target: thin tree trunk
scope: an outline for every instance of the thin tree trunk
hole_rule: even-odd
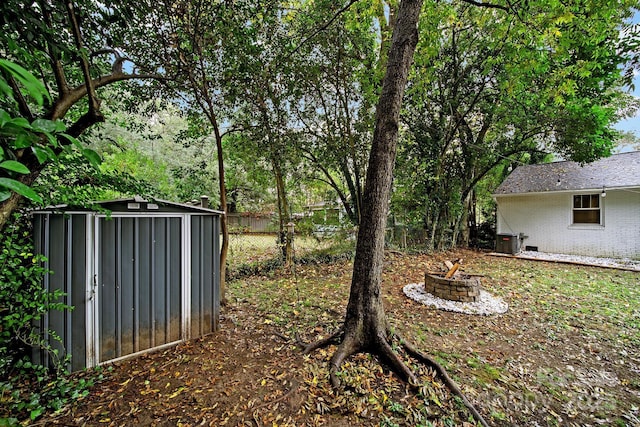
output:
[[[220,208],[224,213],[221,219],[222,242],[219,260],[220,268],[220,294],[221,304],[225,305],[227,301],[226,296],[226,265],[229,243],[229,238],[227,214],[227,193],[225,179],[224,158],[223,153],[222,138],[216,120],[212,120],[216,142],[219,182],[219,194]],[[218,236],[213,237],[218,239]]]
[[[292,243],[288,237],[287,228],[286,224],[290,219],[289,209],[283,173],[278,163],[278,159],[274,158],[272,161],[272,165],[276,182],[279,218],[279,230],[278,241],[282,249],[282,255],[286,263],[289,264],[293,258],[293,252]]]

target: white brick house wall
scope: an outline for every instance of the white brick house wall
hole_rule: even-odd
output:
[[[526,237],[522,243],[522,249],[526,246],[537,246],[538,250],[544,252],[572,254],[578,255],[640,259],[640,187],[629,189],[606,189],[606,197],[601,198],[601,224],[572,224],[572,202],[574,194],[598,194],[602,191],[574,191],[504,195],[496,195],[497,207],[497,234],[516,234],[523,233]]]

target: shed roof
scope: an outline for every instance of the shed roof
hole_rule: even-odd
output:
[[[116,199],[101,201],[96,201],[95,204],[106,210],[120,213],[124,212],[131,213],[184,213],[207,214],[224,214],[224,212],[189,204],[178,203],[159,199],[147,200],[137,196],[133,198]],[[90,212],[91,208],[80,208],[63,204],[48,207],[32,211],[33,213],[44,212],[68,212],[72,211],[81,212]]]
[[[494,192],[495,196],[527,193],[590,190],[600,190],[604,188],[619,188],[640,187],[640,151],[634,151],[610,156],[591,163],[582,165],[572,161],[564,161],[542,164],[518,166]]]

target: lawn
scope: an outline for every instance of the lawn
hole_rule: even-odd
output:
[[[428,256],[387,253],[383,287],[386,311],[397,332],[443,364],[491,426],[580,426],[591,425],[640,426],[640,273],[598,268],[491,257],[481,253],[462,251]],[[459,400],[453,397],[433,371],[402,355],[419,374],[422,384],[415,392],[365,354],[348,360],[341,374],[343,388],[335,393],[328,383],[328,364],[333,347],[303,357],[296,340],[313,341],[335,331],[345,311],[352,264],[345,262],[335,264],[297,266],[295,275],[275,272],[229,283],[229,303],[224,309],[220,332],[165,350],[102,368],[103,377],[88,397],[57,414],[46,415],[43,423],[67,425],[355,426],[470,426],[474,423]],[[483,288],[509,302],[509,311],[503,315],[477,316],[440,311],[421,305],[403,296],[402,286],[422,280],[424,271],[438,268],[444,259],[465,258],[464,271],[484,275]]]

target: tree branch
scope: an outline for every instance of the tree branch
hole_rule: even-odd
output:
[[[509,6],[500,5],[492,3],[486,3],[478,1],[472,0],[462,0],[463,2],[476,6],[488,8],[499,9],[507,12],[511,10]]]
[[[61,61],[57,58],[51,46],[51,42],[47,41],[46,46],[52,69],[54,75],[59,96],[62,97],[68,90],[68,84]],[[45,3],[46,2],[40,1],[38,2],[43,14],[43,18],[48,28],[53,28],[50,12]],[[43,79],[46,85],[46,79]]]
[[[86,93],[88,97],[89,115],[101,121],[105,120],[99,110],[100,104],[91,76],[87,55],[83,52],[84,48],[80,27],[77,18],[72,0],[68,0],[65,4],[68,13],[72,31],[80,59],[80,64],[86,88]]]
[[[301,48],[303,46],[311,40],[320,33],[327,29],[341,14],[345,12],[354,4],[359,0],[350,0],[349,3],[342,8],[328,21],[323,25],[318,28],[310,35],[299,44],[288,56],[292,56],[298,52]]]
[[[87,85],[83,84],[72,89],[62,96],[58,98],[47,116],[48,119],[53,120],[62,118],[71,107],[78,101],[87,94]],[[156,74],[133,74],[115,73],[93,79],[91,84],[94,90],[115,82],[136,79],[146,79],[165,80],[169,78]]]
[[[14,97],[18,104],[19,110],[22,115],[30,122],[34,120],[34,117],[25,98],[24,97],[18,85],[13,76],[9,76],[8,81],[14,93]]]

